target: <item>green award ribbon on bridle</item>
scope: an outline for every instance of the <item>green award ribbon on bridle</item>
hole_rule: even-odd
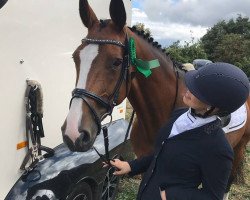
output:
[[[129,40],[129,44],[130,60],[131,64],[135,66],[139,72],[143,74],[146,78],[150,76],[152,74],[151,69],[155,68],[160,66],[158,59],[153,60],[149,61],[146,61],[139,59],[136,58],[136,50],[134,38],[130,38]]]

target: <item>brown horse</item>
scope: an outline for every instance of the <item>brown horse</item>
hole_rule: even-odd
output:
[[[114,105],[121,103],[127,96],[136,112],[137,118],[133,125],[131,135],[131,140],[134,151],[138,157],[150,153],[153,149],[153,145],[159,128],[168,120],[173,109],[184,106],[182,100],[183,95],[186,91],[183,79],[183,72],[176,68],[169,56],[164,53],[154,41],[150,38],[125,26],[126,20],[126,13],[122,0],[111,0],[110,9],[111,20],[98,20],[95,14],[88,4],[87,0],[80,0],[80,15],[83,23],[88,29],[88,33],[85,39],[82,40],[82,44],[76,49],[73,55],[76,68],[76,88],[73,92],[73,96],[69,113],[62,128],[64,141],[72,151],[86,151],[92,146],[97,134],[101,131],[100,122],[103,118],[111,113]],[[235,151],[235,157],[232,177],[234,177],[243,159],[245,147],[250,138],[250,126],[249,122],[250,116],[249,107],[250,99],[247,100],[247,122],[244,127],[234,132],[227,134],[228,139]],[[128,58],[130,54],[128,38],[134,38],[136,47],[136,57],[146,61],[158,59],[160,66],[152,70],[152,74],[147,78],[132,64]]]

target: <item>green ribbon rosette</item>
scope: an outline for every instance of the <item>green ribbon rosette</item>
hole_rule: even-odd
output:
[[[131,64],[135,66],[139,72],[143,74],[146,78],[150,76],[152,74],[151,69],[155,68],[160,66],[158,59],[153,60],[149,61],[146,61],[139,59],[136,58],[136,48],[134,38],[130,38],[129,41],[129,42],[130,60]]]

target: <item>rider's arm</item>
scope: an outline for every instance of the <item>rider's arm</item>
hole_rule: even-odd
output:
[[[153,154],[147,156],[143,156],[143,157],[130,161],[129,163],[131,170],[132,171],[128,174],[131,176],[137,175],[142,173],[146,172],[146,171],[148,168],[153,158]]]

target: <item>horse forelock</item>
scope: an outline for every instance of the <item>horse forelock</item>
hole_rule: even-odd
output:
[[[111,20],[109,19],[100,19],[100,28],[104,28],[107,27],[107,26]]]

